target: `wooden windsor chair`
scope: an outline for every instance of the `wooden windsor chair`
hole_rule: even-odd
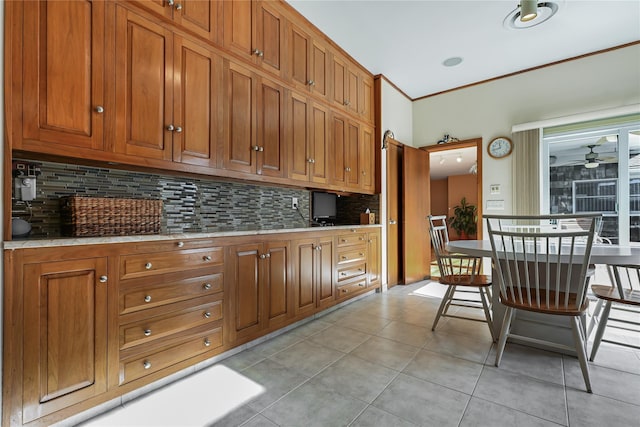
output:
[[[610,321],[615,323],[611,326],[640,334],[640,265],[608,265],[612,285],[603,285],[593,284],[591,288],[593,293],[598,300],[589,329],[589,335],[595,324],[598,324],[589,360],[594,361],[601,342],[606,342],[639,349],[640,347],[626,342],[603,339],[605,329]]]
[[[447,289],[440,305],[431,330],[435,330],[441,317],[449,317],[483,322],[487,323],[491,334],[492,340],[496,341],[491,314],[491,290],[492,282],[490,276],[481,274],[482,270],[482,258],[459,254],[451,253],[446,250],[446,245],[449,241],[446,220],[446,216],[437,216],[429,215],[431,241],[437,261],[440,275],[439,283],[447,285]],[[452,306],[480,309],[484,312],[484,319],[458,315],[449,312]],[[475,294],[478,298],[474,298],[471,294]]]
[[[559,218],[567,219],[568,215],[522,216],[486,215],[487,229],[492,247],[494,274],[499,286],[501,303],[506,307],[496,354],[495,367],[499,367],[507,339],[511,338],[565,351],[575,351],[579,360],[587,391],[591,393],[591,386],[586,351],[586,333],[583,321],[588,304],[587,294],[588,286],[588,268],[595,231],[601,214],[582,214],[571,216],[582,221],[590,220],[590,225],[585,229],[566,230],[556,225]],[[511,332],[511,322],[517,310],[522,310],[556,316],[565,316],[570,318],[574,347],[558,343],[520,335]]]

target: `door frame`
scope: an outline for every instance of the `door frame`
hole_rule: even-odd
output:
[[[420,149],[427,151],[429,154],[452,150],[456,150],[464,148],[476,147],[477,175],[477,192],[478,202],[477,213],[478,211],[477,233],[478,239],[483,239],[483,231],[482,208],[483,202],[482,193],[483,195],[482,170],[483,148],[482,137],[480,137],[449,143],[432,145],[420,147]],[[430,191],[430,179],[428,185]]]

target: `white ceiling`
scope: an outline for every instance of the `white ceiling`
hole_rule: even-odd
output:
[[[558,0],[559,10],[550,20],[532,28],[519,30],[507,29],[503,26],[503,19],[518,6],[519,0],[445,0],[345,0],[286,0],[296,9],[373,74],[382,74],[412,99],[538,66],[640,40],[640,0],[602,0],[598,1]],[[441,62],[453,56],[463,57],[463,63],[454,67],[444,67]]]

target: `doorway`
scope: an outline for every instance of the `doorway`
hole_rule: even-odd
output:
[[[463,197],[467,204],[476,206],[478,218],[476,234],[468,238],[481,238],[482,232],[482,137],[462,141],[423,147],[421,148],[429,153],[429,192],[431,196],[431,215],[445,215],[449,218],[453,215],[454,207],[460,204]],[[436,263],[432,260],[431,269],[432,277],[439,275]],[[450,228],[449,233],[450,240],[457,240],[461,238],[456,232]]]

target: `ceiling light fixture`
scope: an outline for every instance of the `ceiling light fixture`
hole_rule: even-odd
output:
[[[535,0],[521,0],[520,4],[512,11],[507,15],[503,21],[503,26],[508,29],[524,29],[533,27],[542,23],[548,20],[557,13],[559,8],[558,1],[553,1],[539,2]]]
[[[598,153],[594,152],[593,150],[595,146],[596,145],[589,145],[588,148],[590,148],[590,152],[585,155],[585,168],[589,168],[589,169],[598,167],[599,166],[598,157]]]
[[[463,58],[459,57],[451,57],[445,60],[444,60],[442,64],[447,67],[451,67],[459,65],[463,60]]]
[[[520,16],[519,18],[521,22],[525,22],[530,21],[536,18],[538,14],[537,13],[537,0],[521,0],[520,7],[521,11],[520,12]]]
[[[441,156],[439,163],[441,165],[445,163],[445,158]]]
[[[461,163],[463,159],[462,160],[462,155],[459,154],[456,158],[456,161],[459,163]]]

